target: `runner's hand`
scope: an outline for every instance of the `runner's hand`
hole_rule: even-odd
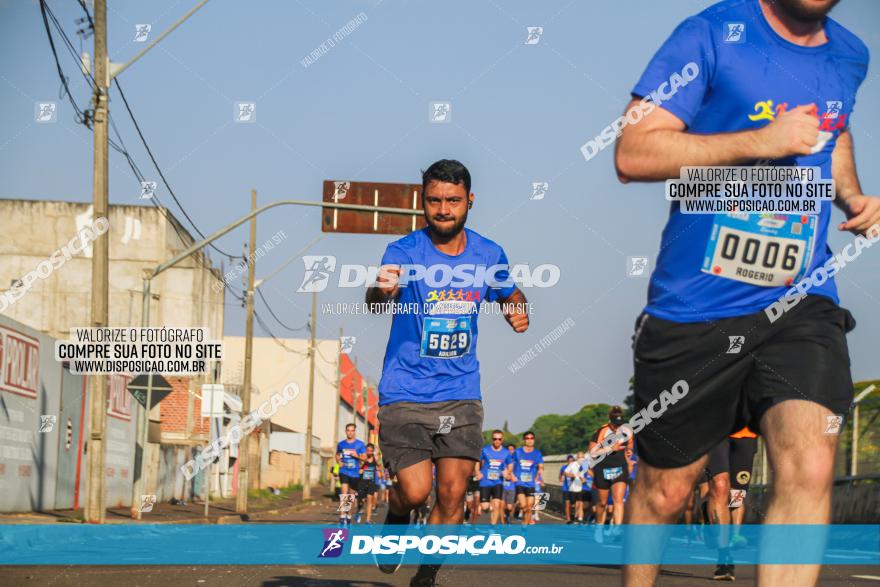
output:
[[[868,232],[872,226],[880,224],[880,197],[876,196],[857,195],[853,195],[846,199],[844,206],[848,220],[837,227],[841,230],[847,230],[853,233],[875,238],[879,236],[877,233],[878,229]]]
[[[479,481],[483,479],[483,476],[481,472],[478,472],[475,476],[474,474],[474,479],[477,481]]]
[[[816,114],[816,104],[798,106],[779,115],[770,123],[758,131],[761,142],[762,158],[778,159],[794,155],[809,155],[813,147],[818,143],[819,131],[819,120]]]
[[[525,332],[529,325],[529,319],[528,315],[524,310],[524,304],[506,303],[502,303],[502,309],[505,317],[515,332],[520,333]]]
[[[377,276],[376,286],[381,290],[383,294],[390,298],[396,297],[399,290],[399,277],[401,270],[399,266],[393,265],[383,265],[380,270]]]

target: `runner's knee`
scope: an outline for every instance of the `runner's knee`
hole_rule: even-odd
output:
[[[404,506],[411,508],[418,507],[426,501],[430,493],[430,483],[424,487],[411,484],[407,484],[407,486],[400,485],[396,485],[396,492],[398,497]]]

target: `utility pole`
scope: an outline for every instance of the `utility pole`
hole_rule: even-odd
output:
[[[309,348],[310,358],[310,371],[307,416],[307,427],[305,443],[305,461],[303,485],[303,500],[310,499],[311,471],[312,436],[313,430],[314,390],[316,343],[316,292],[312,291],[312,306],[310,324],[310,344]]]
[[[334,422],[333,433],[333,439],[334,443],[337,441],[339,420],[340,405],[342,400],[341,393],[341,362],[343,329],[340,326],[339,333],[339,341],[337,357],[336,390],[336,398]]]
[[[95,73],[94,116],[93,124],[94,140],[93,218],[108,218],[108,105],[107,98],[108,74],[106,0],[94,0],[94,37]],[[87,499],[85,509],[86,522],[102,524],[105,520],[105,443],[107,388],[107,380],[105,375],[91,375],[89,379],[89,422]],[[91,327],[106,327],[108,322],[109,231],[95,238],[92,247],[92,264]]]
[[[352,388],[352,392],[353,396],[352,400],[353,416],[352,424],[355,426],[355,432],[357,429],[357,409],[361,387],[362,383],[360,378],[360,374],[357,370],[357,358],[353,359],[354,367],[354,372],[357,373],[357,381],[360,383],[356,386],[353,381]]]
[[[246,329],[244,375],[242,395],[242,404],[243,416],[249,414],[251,410],[252,351],[253,341],[254,291],[256,254],[256,215],[250,219],[250,240],[248,266],[248,286],[246,294]],[[247,514],[248,499],[249,435],[242,435],[239,442],[238,473],[238,489],[236,503],[236,512],[240,514]],[[251,211],[255,211],[257,207],[257,196],[256,189],[251,189]]]

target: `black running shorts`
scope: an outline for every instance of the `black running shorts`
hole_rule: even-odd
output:
[[[752,474],[753,462],[757,449],[757,438],[727,438],[711,450],[706,470],[709,479],[721,473],[728,473],[730,477],[730,488],[737,490],[747,490]]]
[[[359,477],[351,476],[342,473],[339,475],[340,479],[340,484],[347,484],[349,487],[349,493],[356,493],[358,489],[360,479]]]
[[[479,488],[480,498],[480,503],[487,503],[491,500],[501,500],[503,496],[503,485],[500,483],[493,486],[483,486]]]
[[[824,406],[833,414],[846,414],[851,403],[853,390],[848,350],[845,335],[856,326],[850,313],[823,296],[808,296],[772,323],[764,311],[743,316],[698,323],[679,323],[644,314],[637,321],[633,341],[635,372],[635,410],[651,422],[635,435],[638,456],[650,465],[659,468],[676,468],[695,462],[728,436],[746,426],[759,434],[762,415],[773,405],[789,399],[807,400]],[[658,397],[682,379],[688,391],[673,404],[666,395],[664,411]]]

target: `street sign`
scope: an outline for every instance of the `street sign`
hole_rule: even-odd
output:
[[[409,209],[421,211],[421,184],[361,182],[338,180],[324,180],[322,201],[328,202]],[[347,210],[322,208],[322,232],[333,232],[369,234],[395,234],[404,235],[426,226],[423,216]]]
[[[172,390],[171,384],[161,375],[153,372],[152,377],[150,404],[151,409],[164,399]],[[139,374],[128,384],[127,389],[143,407],[146,407],[146,399],[149,380],[149,374]]]
[[[224,386],[221,384],[203,384],[201,387],[202,396],[201,407],[201,418],[224,416]]]

